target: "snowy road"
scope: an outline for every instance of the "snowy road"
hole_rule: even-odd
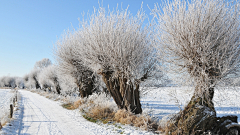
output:
[[[20,129],[18,133],[19,134],[49,135],[58,134],[69,135],[78,134],[89,135],[93,134],[84,128],[80,126],[79,125],[78,127],[79,123],[75,121],[75,119],[65,113],[68,111],[63,109],[57,102],[50,100],[49,100],[44,97],[40,96],[37,94],[22,90],[23,91],[18,91],[21,93],[22,97],[22,102],[24,106],[24,111],[22,115],[22,121],[20,125]]]
[[[32,92],[24,90],[18,90],[22,97],[21,101],[18,104],[18,110],[14,113],[12,121],[5,126],[0,131],[0,135],[118,135],[122,134],[133,135],[153,135],[153,133],[145,131],[140,130],[136,127],[120,125],[120,129],[118,124],[104,124],[94,123],[90,122],[83,118],[78,109],[74,110],[68,110],[62,107],[60,102],[51,100]]]

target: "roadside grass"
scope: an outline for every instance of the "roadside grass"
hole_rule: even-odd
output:
[[[68,109],[69,110],[73,110],[77,108],[74,108],[74,107],[72,103],[65,103],[61,105],[63,106],[61,107]]]
[[[157,122],[152,119],[149,115],[145,114],[140,114],[136,115],[128,111],[121,109],[114,110],[114,109],[107,106],[96,104],[86,111],[82,111],[83,115],[84,118],[91,122],[97,123],[95,122],[100,122],[104,124],[109,124],[119,123],[123,125],[128,125],[132,126],[137,127],[143,130],[155,132],[158,128],[159,126]],[[121,126],[117,126],[117,128],[121,129],[122,128]]]
[[[150,131],[155,133],[159,127],[159,123],[154,120],[147,114],[140,114],[136,115],[128,111],[119,109],[118,108],[114,102],[110,101],[112,97],[110,97],[104,93],[90,95],[88,98],[76,98],[75,100],[70,97],[59,96],[59,95],[43,91],[37,90],[31,90],[31,92],[34,92],[39,94],[48,98],[56,101],[56,99],[61,101],[64,102],[61,106],[66,109],[71,110],[79,109],[79,110],[84,118],[89,121],[95,123],[101,123],[106,124],[115,125],[116,128],[121,129],[122,127],[114,124],[119,123],[123,125],[128,125],[140,128],[142,130]],[[124,134],[124,131],[120,131],[119,134]]]

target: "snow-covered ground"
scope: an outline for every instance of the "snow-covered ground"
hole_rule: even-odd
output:
[[[7,89],[0,89],[0,120],[1,118],[1,114],[3,114],[3,112],[1,111],[5,110],[5,105],[9,103],[11,97],[11,93],[8,92],[11,90]]]
[[[61,103],[46,98],[35,93],[23,90],[19,90],[22,96],[22,100],[19,103],[19,109],[14,115],[14,120],[6,126],[0,132],[0,134],[21,134],[28,135],[26,134],[34,135],[38,134],[39,135],[107,135],[126,134],[139,135],[137,134],[147,135],[154,134],[146,131],[136,130],[136,128],[128,126],[118,125],[97,124],[88,121],[82,117],[78,110],[69,110],[62,108]]]
[[[12,102],[12,98],[14,95],[14,93],[9,91],[11,90],[9,89],[0,89],[0,121],[1,123],[5,123],[5,122],[9,121],[8,116],[10,111],[9,107],[10,109],[10,105]]]
[[[61,107],[61,102],[48,99],[35,93],[23,90],[19,90],[22,96],[22,100],[19,103],[19,109],[14,115],[14,120],[6,126],[0,132],[0,134],[45,134],[65,134],[69,135],[74,134],[82,134],[86,135],[91,134],[97,135],[120,134],[136,135],[141,134],[154,134],[150,132],[144,131],[134,127],[117,124],[107,124],[93,123],[88,121],[82,117],[78,110],[68,110]],[[164,119],[170,114],[176,113],[185,106],[192,96],[192,92],[191,88],[185,87],[167,87],[156,89],[152,88],[148,90],[148,94],[142,95],[141,101],[144,112],[148,113],[152,116],[160,119]],[[218,89],[215,92],[214,101],[218,116],[229,115],[237,115],[239,124],[240,124],[240,89],[231,89],[229,88],[224,90]]]
[[[193,89],[189,87],[166,87],[162,88],[151,88],[148,92],[146,96],[145,94],[141,100],[142,104],[142,106],[144,111],[147,112],[154,117],[158,117],[160,119],[164,118],[164,116],[175,113],[179,112],[179,110],[184,108],[184,105],[188,105],[187,104],[191,98],[193,93]],[[240,124],[240,88],[217,88],[215,91],[213,101],[214,99],[214,102],[215,108],[217,112],[217,116],[232,115],[237,115],[239,124]]]

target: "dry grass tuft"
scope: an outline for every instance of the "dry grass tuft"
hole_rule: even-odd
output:
[[[132,113],[125,110],[118,110],[115,114],[114,119],[115,121],[123,124],[133,124],[133,122],[136,118],[136,116],[132,114]]]
[[[82,99],[80,99],[78,100],[73,103],[66,103],[62,104],[62,107],[67,109],[70,110],[74,110],[78,108],[86,102]]]
[[[127,124],[134,125],[132,126],[138,127],[144,130],[149,130],[156,131],[158,127],[158,126],[155,122],[151,120],[150,116],[142,114],[140,115],[136,115],[128,111],[124,110],[118,110],[115,114],[114,119],[115,121],[120,123],[123,124]]]
[[[74,107],[72,103],[64,103],[66,104],[62,104],[62,107],[67,109],[70,110],[74,110]]]
[[[112,120],[114,116],[114,110],[108,107],[94,106],[95,107],[91,108],[87,114],[88,116],[92,118],[97,119],[104,121],[109,120],[107,121],[112,121]]]
[[[102,121],[105,124],[110,122],[108,121],[115,122],[123,124],[126,124],[141,128],[142,130],[157,131],[158,125],[152,120],[151,120],[150,116],[143,114],[139,115],[136,115],[129,111],[123,110],[119,110],[115,104],[114,107],[106,95],[99,94],[101,95],[93,95],[88,98],[85,99],[84,102],[81,100],[77,101],[76,104],[79,104],[79,107],[78,107],[83,113],[84,118],[90,121],[95,122],[98,120]]]
[[[79,99],[73,103],[73,107],[76,109],[80,107],[79,106],[83,105],[85,102],[83,99]]]
[[[2,127],[6,125],[10,120],[8,119],[9,120],[4,120],[0,121],[0,123]]]

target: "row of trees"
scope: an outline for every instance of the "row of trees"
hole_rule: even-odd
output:
[[[37,62],[33,71],[24,77],[26,87],[45,89],[51,87],[51,90],[59,94],[68,89],[72,88],[77,89],[80,97],[87,97],[94,92],[99,91],[109,92],[120,109],[125,109],[136,114],[142,113],[140,98],[140,85],[144,82],[160,74],[160,79],[168,64],[174,67],[178,74],[182,73],[187,75],[191,80],[195,89],[193,97],[189,103],[179,115],[174,118],[172,124],[169,125],[169,131],[178,134],[188,134],[206,131],[208,130],[212,131],[217,127],[216,123],[220,124],[216,117],[216,113],[213,102],[214,92],[214,87],[219,84],[222,80],[228,80],[239,76],[240,55],[240,5],[238,1],[229,2],[218,0],[192,0],[191,2],[175,0],[162,7],[156,4],[154,9],[152,9],[153,21],[146,25],[144,20],[148,17],[141,9],[136,16],[132,16],[128,10],[121,10],[115,9],[115,11],[107,10],[101,7],[85,20],[81,21],[79,29],[68,31],[57,41],[55,48],[54,55],[56,56],[57,64],[53,66],[48,60],[44,60]]]
[[[16,87],[20,88],[24,88],[24,82],[22,78],[20,77],[15,77],[3,76],[5,77],[1,77],[0,80],[0,87],[8,87],[15,88]]]
[[[92,93],[93,86],[95,78],[101,79],[104,83],[107,89],[120,109],[125,109],[137,114],[142,112],[139,95],[139,86],[141,82],[147,79],[151,76],[151,72],[155,69],[156,59],[153,47],[154,42],[151,27],[142,24],[147,16],[140,10],[136,16],[132,16],[128,10],[118,11],[106,11],[102,7],[91,15],[88,21],[81,22],[81,28],[73,31],[69,31],[57,42],[56,51],[57,60],[61,70],[66,74],[70,74],[75,78],[80,90],[88,94],[88,95]]]
[[[128,10],[118,10],[112,11],[101,8],[97,10],[86,20],[80,21],[80,28],[72,31],[67,31],[61,39],[57,43],[55,54],[60,68],[64,73],[72,75],[78,83],[79,89],[86,92],[92,89],[92,84],[94,84],[94,78],[100,77],[116,103],[120,109],[125,109],[137,114],[142,112],[139,95],[140,91],[139,88],[140,84],[152,76],[157,66],[161,66],[163,72],[166,64],[173,65],[178,74],[182,73],[186,74],[191,80],[195,89],[194,94],[191,100],[181,113],[172,120],[176,121],[169,125],[170,132],[180,134],[202,133],[208,130],[219,130],[218,124],[222,124],[217,118],[213,102],[214,92],[214,87],[224,80],[229,80],[239,77],[240,53],[240,5],[238,1],[229,2],[218,0],[192,0],[191,2],[178,0],[175,0],[160,8],[157,4],[151,11],[154,17],[153,22],[148,24],[144,24],[146,16],[141,9],[136,16],[132,16]]]
[[[30,73],[27,74],[23,77],[13,77],[5,76],[1,78],[0,79],[0,87],[5,87],[16,88],[25,89],[23,88],[30,89],[40,89],[46,91],[54,92],[55,93],[64,95],[69,94],[67,95],[72,94],[73,91],[76,94],[78,94],[77,90],[77,86],[73,83],[71,79],[66,76],[62,76],[58,70],[57,66],[52,64],[52,63],[49,59],[45,58],[41,60],[36,62],[33,69],[32,69]],[[64,89],[64,91],[61,90]]]
[[[41,60],[36,62],[32,71],[28,74],[27,74],[23,77],[25,88],[32,89],[41,89],[45,91],[48,91],[64,95],[68,94],[72,94],[72,92],[78,94],[77,90],[77,86],[73,83],[70,81],[72,81],[68,76],[64,76],[61,74],[60,74],[58,66],[54,65],[49,59],[45,58]]]

